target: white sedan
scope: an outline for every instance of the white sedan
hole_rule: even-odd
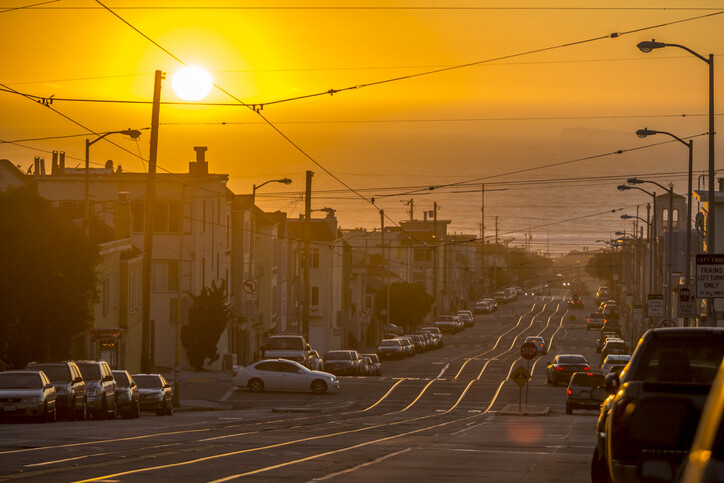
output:
[[[234,366],[233,370],[232,383],[238,387],[246,387],[253,392],[259,392],[265,389],[273,390],[298,391],[311,391],[318,395],[327,392],[337,392],[339,388],[339,381],[335,375],[324,372],[311,370],[296,362],[283,359],[267,359],[245,366]]]

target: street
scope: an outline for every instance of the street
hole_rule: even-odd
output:
[[[13,422],[0,425],[0,479],[38,481],[225,481],[252,477],[262,481],[462,481],[517,482],[589,481],[590,460],[595,444],[596,411],[581,410],[565,415],[565,387],[546,385],[545,365],[558,353],[583,354],[595,371],[600,360],[594,349],[597,332],[585,330],[586,310],[570,311],[562,296],[552,296],[525,296],[491,314],[476,316],[476,325],[456,334],[445,334],[445,347],[398,361],[383,361],[383,377],[342,377],[339,394],[263,392],[254,394],[245,389],[227,390],[224,401],[232,410],[178,412],[170,417],[145,413],[137,420],[37,423]],[[526,361],[520,357],[520,346],[528,335],[542,335],[549,344],[548,354]],[[509,374],[521,365],[533,374],[526,391],[508,378]],[[518,413],[519,397],[522,393],[522,414]],[[586,305],[592,307],[594,301],[585,298]]]

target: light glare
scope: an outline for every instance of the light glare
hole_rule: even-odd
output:
[[[211,89],[213,83],[211,75],[203,69],[197,66],[189,66],[181,69],[175,73],[172,79],[172,86],[177,95],[183,100],[192,101],[197,101],[205,98]]]

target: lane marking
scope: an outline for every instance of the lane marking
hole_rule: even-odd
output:
[[[412,448],[408,448],[401,450],[394,453],[388,454],[376,459],[339,472],[329,474],[322,477],[315,478],[310,481],[322,481],[334,478],[341,475],[353,472],[368,466],[379,463],[389,458],[403,454],[412,450]]]

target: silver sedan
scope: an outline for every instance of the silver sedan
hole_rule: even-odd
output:
[[[232,379],[232,383],[238,387],[246,387],[253,392],[259,392],[265,389],[274,390],[297,391],[311,391],[318,395],[327,392],[337,392],[339,388],[339,381],[335,375],[324,372],[311,370],[296,362],[282,359],[266,359],[247,366],[234,366]]]

